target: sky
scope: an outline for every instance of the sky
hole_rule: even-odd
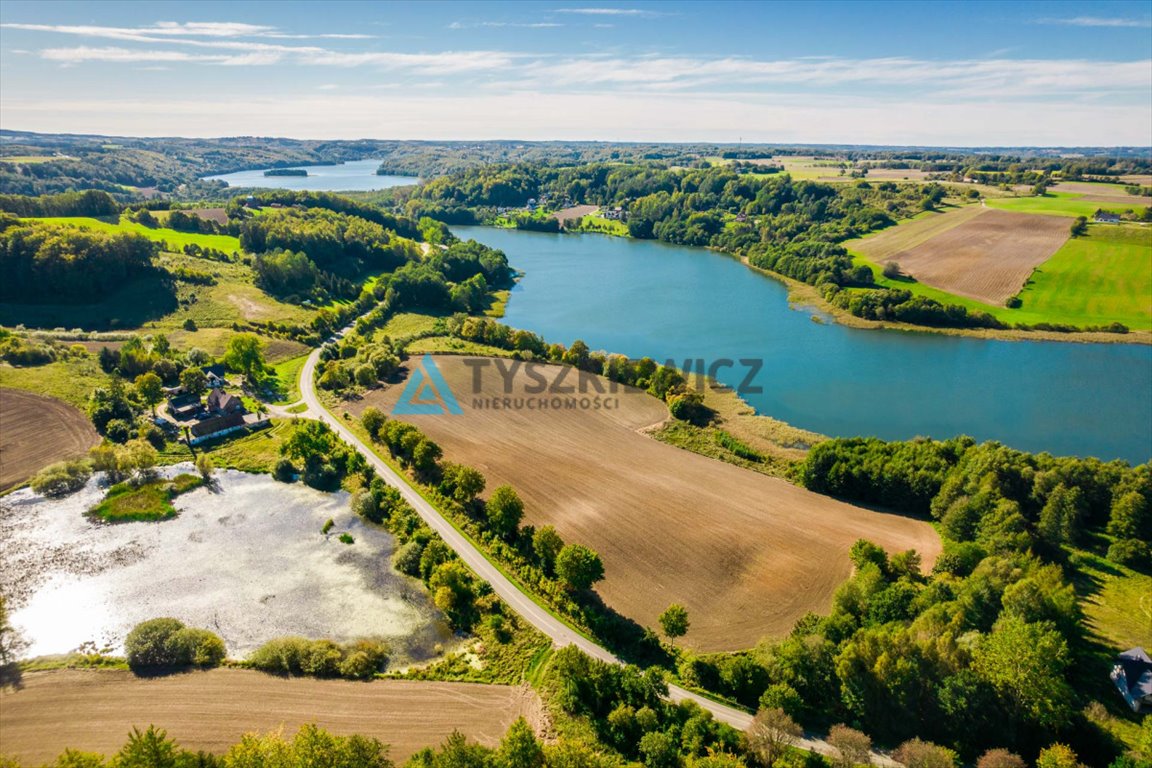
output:
[[[324,139],[479,139],[745,142],[960,146],[1107,146],[1152,144],[1152,4],[1145,0],[1106,2],[915,2],[575,2],[217,2],[5,0],[0,5],[0,128],[46,132],[199,137],[250,135]]]

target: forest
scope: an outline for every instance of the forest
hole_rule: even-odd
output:
[[[0,266],[5,277],[0,283],[0,300],[21,303],[85,303],[155,271],[151,260],[160,250],[156,243],[142,236],[128,233],[104,233],[38,222],[22,221],[9,214],[0,213]]]

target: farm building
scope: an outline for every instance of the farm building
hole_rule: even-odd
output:
[[[212,388],[217,388],[225,386],[227,382],[225,378],[225,367],[219,364],[203,367],[202,370],[208,381],[208,386]]]
[[[1144,707],[1152,707],[1152,661],[1143,648],[1137,647],[1117,655],[1110,677],[1131,709],[1138,713]]]
[[[181,394],[169,398],[167,403],[168,407],[168,411],[172,418],[179,420],[184,420],[192,417],[201,410],[201,402],[199,396],[190,394]]]
[[[1120,223],[1121,219],[1120,215],[1115,213],[1104,211],[1097,211],[1093,219],[1098,223],[1111,223],[1116,224]]]
[[[221,415],[225,415],[235,413],[241,413],[245,410],[242,400],[238,397],[226,392],[221,388],[213,388],[207,398],[207,409],[212,412]]]

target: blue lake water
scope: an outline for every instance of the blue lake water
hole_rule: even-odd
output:
[[[549,341],[567,344],[580,337],[594,349],[665,360],[757,358],[765,361],[756,382],[764,391],[743,396],[758,412],[832,436],[873,435],[890,440],[920,435],[943,438],[965,433],[979,440],[997,440],[1021,450],[1125,459],[1138,464],[1152,457],[1152,346],[991,340],[912,332],[864,330],[813,321],[813,311],[789,306],[784,285],[749,269],[732,258],[702,249],[596,235],[558,235],[479,227],[455,227],[452,231],[505,251],[512,266],[526,273],[512,292],[504,322],[539,333]],[[730,386],[740,385],[745,369],[719,369],[716,377]]]
[[[308,171],[308,176],[264,176],[264,169],[244,171],[204,177],[208,180],[222,180],[232,187],[247,187],[285,189],[304,191],[370,191],[419,183],[419,178],[407,176],[379,176],[375,173],[380,164],[380,160],[362,160],[348,162],[338,165],[291,166]]]

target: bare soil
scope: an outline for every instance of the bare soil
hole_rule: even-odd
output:
[[[555,212],[553,216],[562,223],[595,213],[600,207],[593,205],[578,205]]]
[[[1070,237],[1067,218],[987,209],[957,226],[890,257],[903,271],[923,283],[945,291],[994,305],[1000,305],[1020,291],[1035,268],[1052,256]]]
[[[19,390],[4,388],[0,390],[0,490],[6,490],[26,480],[42,468],[54,462],[83,456],[100,439],[87,417],[76,408],[59,400]]]
[[[0,753],[30,766],[52,761],[65,747],[109,755],[118,751],[133,727],[145,728],[150,724],[164,729],[184,749],[223,753],[245,733],[281,731],[290,738],[302,724],[314,723],[338,735],[363,734],[391,745],[390,756],[399,763],[421,748],[439,744],[455,729],[484,744],[495,745],[513,721],[522,715],[534,720],[540,711],[536,695],[528,688],[460,683],[383,680],[368,683],[304,678],[284,678],[246,670],[222,669],[143,679],[125,670],[63,670],[25,674],[22,690],[0,693]]]
[[[940,550],[939,539],[927,523],[896,515],[869,510],[806,491],[790,483],[663,444],[638,431],[669,417],[663,402],[638,391],[621,387],[612,410],[473,408],[473,372],[460,357],[438,356],[438,366],[463,409],[463,415],[405,416],[441,445],[447,460],[474,466],[486,475],[489,491],[504,482],[513,485],[526,503],[525,524],[554,524],[565,541],[586,544],[602,555],[607,577],[596,589],[611,607],[646,626],[657,627],[657,616],[674,601],[687,606],[692,626],[684,642],[703,651],[747,648],[765,636],[783,636],[806,611],[827,611],[834,589],[851,574],[847,551],[858,538],[867,538],[892,551],[918,549],[929,567]],[[492,362],[481,374],[479,396],[516,399],[558,396],[528,394],[535,381],[523,367],[511,378],[508,394]],[[607,389],[608,381],[557,366],[538,366],[532,373],[555,386],[583,386],[590,399],[592,381]],[[390,413],[404,385],[393,385],[345,405],[355,415],[371,404]]]

